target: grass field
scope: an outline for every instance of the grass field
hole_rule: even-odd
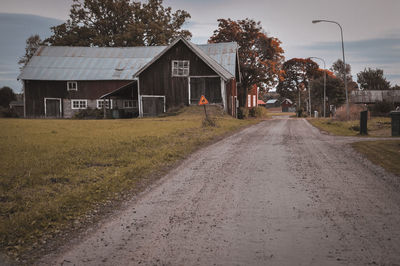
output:
[[[359,120],[345,121],[338,121],[338,120],[319,118],[321,119],[307,119],[311,124],[320,129],[335,135],[348,136],[355,136],[359,135],[359,127],[360,123]],[[370,119],[367,123],[368,127],[368,135],[376,137],[387,137],[391,136],[391,122],[390,118],[378,117]]]
[[[356,150],[365,155],[370,161],[381,166],[387,170],[399,176],[400,176],[400,140],[391,140],[387,141],[364,141],[351,144]]]
[[[142,181],[174,164],[201,146],[227,133],[257,122],[257,120],[237,120],[225,115],[216,117],[217,127],[202,127],[203,116],[202,109],[196,108],[188,108],[183,112],[171,117],[119,120],[44,120],[0,119],[0,235],[1,249],[11,255],[17,255],[36,247],[40,242],[63,229],[67,225],[82,217],[97,204],[117,198],[121,193],[134,190]]]

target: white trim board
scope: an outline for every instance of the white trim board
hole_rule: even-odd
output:
[[[57,100],[59,101],[60,117],[62,117],[62,99],[60,98],[44,98],[44,109],[45,117],[47,117],[47,109],[46,100]]]

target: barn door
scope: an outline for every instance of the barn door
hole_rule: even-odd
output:
[[[222,103],[221,88],[221,81],[219,77],[217,78],[198,77],[190,78],[190,104],[198,104],[200,98],[203,94],[210,103]]]
[[[165,112],[165,97],[161,96],[142,96],[143,114],[143,116],[156,116],[161,114]]]
[[[61,117],[61,100],[59,99],[50,99],[46,98],[45,101],[45,116],[48,117],[52,117],[57,118]]]

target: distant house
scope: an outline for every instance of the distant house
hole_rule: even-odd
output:
[[[289,99],[287,98],[283,100],[281,104],[282,110],[282,112],[295,112],[295,108],[293,102]]]
[[[22,71],[19,77],[23,82],[24,95],[25,117],[60,117],[67,118],[71,117],[80,110],[90,108],[124,110],[124,113],[137,114],[141,117],[158,115],[172,108],[184,105],[197,105],[201,95],[205,96],[211,104],[221,105],[228,114],[236,117],[237,82],[240,82],[240,74],[238,54],[238,46],[235,42],[198,45],[194,44],[182,38],[178,38],[168,46],[135,47],[119,48],[79,47],[40,47]]]
[[[278,99],[269,99],[266,103],[266,108],[273,108],[280,107],[280,103]]]
[[[259,99],[258,98],[257,105],[259,106],[266,107],[266,104],[263,100]]]

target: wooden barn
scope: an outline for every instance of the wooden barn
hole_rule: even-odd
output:
[[[247,98],[247,107],[250,108],[257,107],[258,105],[258,97],[259,87],[258,89],[257,85],[253,85],[251,89],[248,91]]]
[[[294,104],[293,103],[290,99],[287,98],[283,100],[281,104],[282,110],[282,112],[295,112]]]
[[[125,114],[137,114],[141,116],[153,116],[167,111],[168,109],[185,105],[197,104],[201,95],[205,96],[211,104],[221,105],[227,113],[236,117],[237,101],[237,84],[240,80],[239,61],[236,43],[221,43],[198,45],[192,43],[182,38],[178,38],[169,46],[136,47],[118,48],[80,47],[60,47],[54,46],[40,47],[22,71],[19,78],[24,83],[24,117],[55,117],[70,118],[77,112],[83,109],[91,108],[120,110]]]

